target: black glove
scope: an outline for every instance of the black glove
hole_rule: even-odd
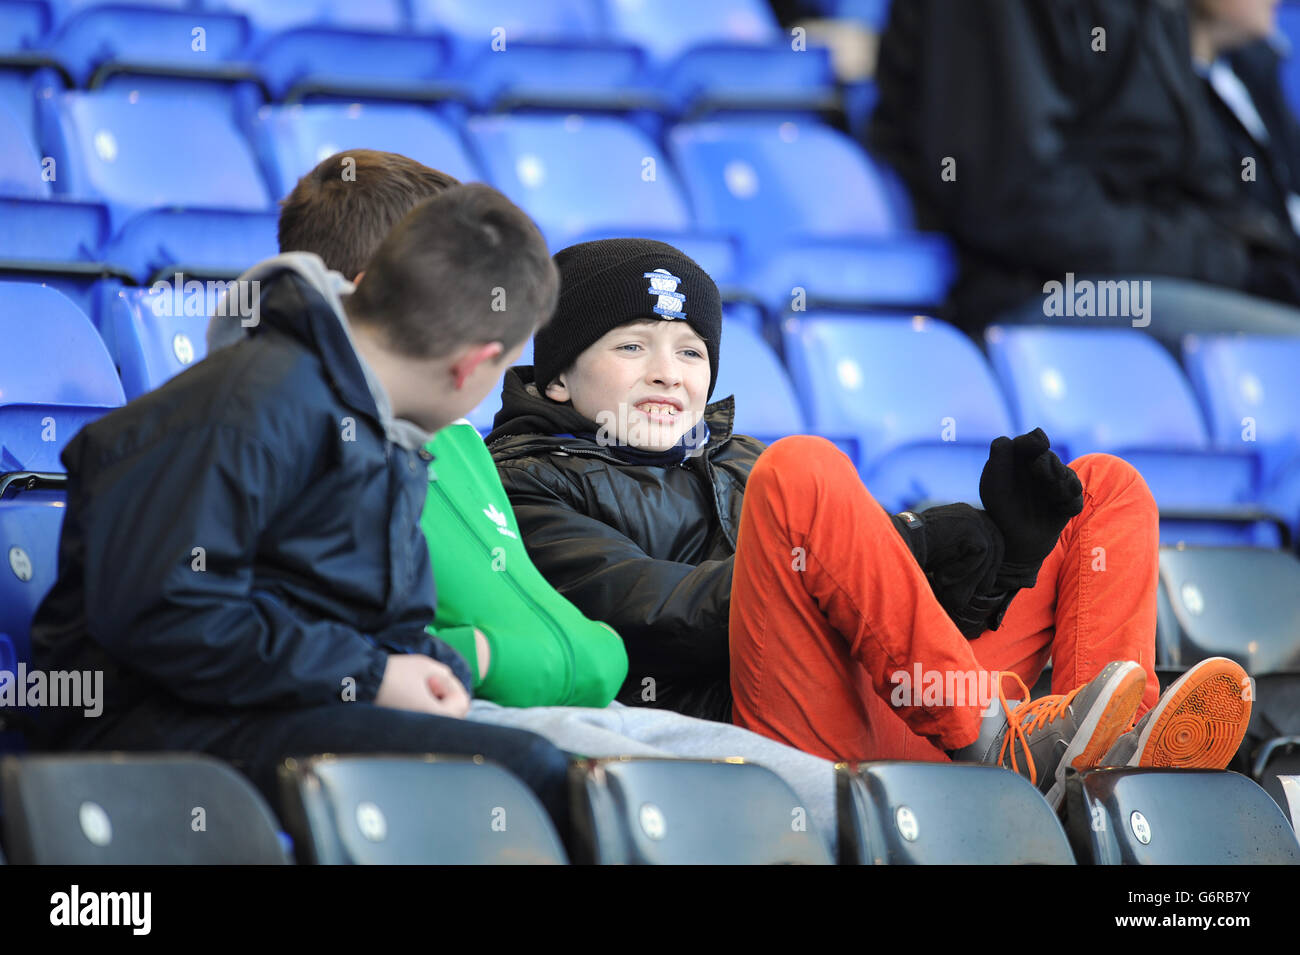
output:
[[[1081,512],[1083,505],[1082,486],[1078,476],[1051,451],[1049,439],[1040,428],[1013,439],[1003,436],[994,440],[980,480],[980,497],[986,511],[1002,532],[1005,542],[1005,555],[992,589],[999,592],[1034,586],[1041,563],[1052,550],[1067,522]]]
[[[930,508],[920,513],[906,512],[891,517],[896,527],[926,575],[936,599],[967,638],[972,640],[989,628],[991,614],[1005,607],[1002,601],[975,601],[977,594],[986,594],[994,588],[996,576],[1004,561],[1004,544],[1001,532],[988,514],[966,504],[960,503]]]

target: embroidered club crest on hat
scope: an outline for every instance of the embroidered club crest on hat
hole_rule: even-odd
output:
[[[686,296],[676,290],[682,279],[660,268],[652,271],[643,273],[643,277],[650,280],[649,294],[658,298],[653,310],[655,313],[672,319],[685,319],[686,315],[682,307]]]

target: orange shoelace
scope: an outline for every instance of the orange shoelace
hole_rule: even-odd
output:
[[[1046,696],[1036,700],[1029,699],[1030,691],[1018,674],[1011,671],[1004,671],[999,674],[998,683],[999,698],[1008,723],[1008,730],[1004,739],[998,762],[1002,766],[1010,749],[1012,771],[1019,772],[1015,743],[1017,737],[1025,751],[1031,782],[1036,784],[1036,767],[1029,749],[1027,735],[1062,716],[1083,685],[1065,694]],[[1023,693],[1022,701],[1013,712],[1009,707],[1002,683],[1002,677],[1011,676]]]

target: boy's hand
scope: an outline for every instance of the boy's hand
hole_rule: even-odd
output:
[[[427,656],[418,654],[390,654],[375,702],[384,707],[458,718],[467,714],[470,703],[468,693],[449,667]]]
[[[1004,542],[999,528],[987,513],[963,503],[931,507],[921,513],[926,547],[926,558],[923,567],[936,598],[954,620],[976,595],[990,590],[1004,558]]]
[[[1083,505],[1082,486],[1078,476],[1051,451],[1049,439],[1041,429],[1014,438],[1000,437],[994,440],[980,482],[980,495],[985,509],[1002,531],[1005,541],[1005,562],[999,583],[1000,589],[1033,586],[1039,566],[1053,548],[1068,521],[1081,512]]]

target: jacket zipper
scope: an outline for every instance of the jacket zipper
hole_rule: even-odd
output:
[[[534,611],[537,617],[543,620],[552,633],[556,635],[566,651],[568,660],[568,677],[566,694],[563,703],[556,705],[571,705],[567,702],[572,696],[575,680],[576,660],[570,641],[554,623],[549,615],[514,578],[508,569],[504,574],[511,586]],[[459,509],[452,502],[435,475],[431,483],[447,506],[454,514],[469,534],[486,552],[490,558],[492,550],[469,523]]]

